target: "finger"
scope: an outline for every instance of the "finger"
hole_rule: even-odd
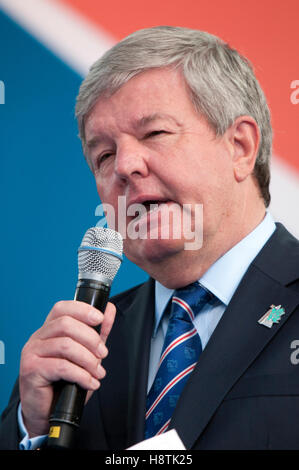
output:
[[[69,316],[92,326],[95,326],[99,324],[103,321],[103,313],[94,307],[84,302],[78,301],[58,301],[54,306],[48,316],[45,322],[48,322],[65,315]]]
[[[62,338],[53,338],[40,341],[38,352],[38,358],[62,358],[78,366],[83,368],[95,378],[100,379],[104,378],[106,373],[101,365],[101,361],[86,348],[69,337]]]
[[[68,337],[79,343],[99,358],[106,358],[108,351],[97,331],[84,323],[67,315],[65,315],[54,319],[46,323],[43,328],[40,329],[37,337],[41,340],[62,337]]]
[[[88,390],[85,401],[85,406],[93,394],[94,390]]]
[[[108,335],[109,335],[113,325],[115,318],[116,312],[116,308],[112,303],[108,302],[104,313],[104,318],[101,325],[101,330],[100,335],[103,342],[105,345]]]
[[[61,379],[71,383],[77,383],[81,387],[87,390],[94,390],[98,389],[100,385],[100,381],[83,368],[75,364],[71,363],[65,359],[57,358],[40,358],[39,360],[42,372],[41,377],[42,375],[43,380],[51,384]]]

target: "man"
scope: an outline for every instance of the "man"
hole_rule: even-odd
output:
[[[290,347],[299,325],[298,242],[280,225],[275,225],[266,208],[269,204],[269,164],[272,137],[269,112],[264,95],[248,62],[234,50],[217,38],[206,33],[183,28],[159,27],[136,32],[107,52],[91,69],[80,90],[76,111],[84,153],[93,172],[102,202],[113,206],[117,214],[119,197],[125,197],[127,210],[126,226],[132,225],[147,235],[139,238],[124,236],[124,251],[128,258],[149,273],[150,281],[113,298],[104,314],[87,305],[72,301],[60,302],[54,306],[42,328],[33,335],[23,349],[19,377],[20,398],[16,389],[2,418],[1,443],[2,448],[34,448],[40,445],[48,431],[48,418],[53,396],[53,382],[62,379],[77,383],[89,391],[81,426],[78,432],[78,447],[94,449],[123,449],[149,436],[175,428],[187,449],[266,449],[299,448],[298,408],[299,404],[299,375],[290,358],[292,351]],[[202,296],[208,293],[209,298],[192,321],[192,335],[200,345],[201,354],[192,359],[182,390],[170,396],[166,388],[151,402],[152,389],[158,389],[161,365],[174,346],[163,349],[164,339],[168,337],[175,304],[187,305],[184,313],[192,311],[181,296],[190,286],[199,288]],[[190,241],[182,225],[179,237],[171,236],[171,219],[162,218],[166,211],[181,215],[188,206],[194,237],[202,229],[202,246],[187,250]],[[149,210],[139,218],[130,215],[129,208],[138,202]],[[203,225],[199,227],[196,218],[197,205],[203,206]],[[182,354],[168,362],[168,371],[182,359]],[[91,327],[102,323],[100,338]],[[188,346],[184,354],[191,357],[195,349]],[[162,395],[168,399],[159,411]],[[149,416],[154,416],[154,422],[149,427]],[[153,212],[151,204],[159,205]]]

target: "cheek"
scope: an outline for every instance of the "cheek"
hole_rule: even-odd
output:
[[[96,184],[98,193],[100,200],[98,207],[97,205],[96,215],[101,217],[105,217],[109,228],[114,229],[112,230],[117,230],[117,199],[109,189],[109,185],[105,185],[103,182],[99,183],[98,180]]]
[[[112,186],[108,181],[101,178],[102,179],[98,178],[96,180],[96,185],[98,194],[102,202],[105,203],[114,204],[115,198],[115,191],[112,190]]]

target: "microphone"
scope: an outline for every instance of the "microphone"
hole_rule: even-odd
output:
[[[83,301],[95,307],[103,312],[108,301],[111,285],[114,278],[120,266],[122,259],[122,255],[123,243],[121,235],[113,230],[100,227],[91,227],[85,234],[78,250],[78,280],[75,293],[74,300]],[[84,407],[87,391],[75,384],[60,380],[54,384],[54,396],[49,419],[50,427],[45,449],[71,449],[74,447],[76,431],[79,428]],[[100,325],[94,328],[100,333]]]

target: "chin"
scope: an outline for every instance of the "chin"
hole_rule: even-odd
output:
[[[168,239],[139,239],[135,240],[124,240],[124,252],[128,259],[143,269],[150,263],[161,263],[178,254],[184,250],[184,240],[180,239],[176,239],[172,240]]]

